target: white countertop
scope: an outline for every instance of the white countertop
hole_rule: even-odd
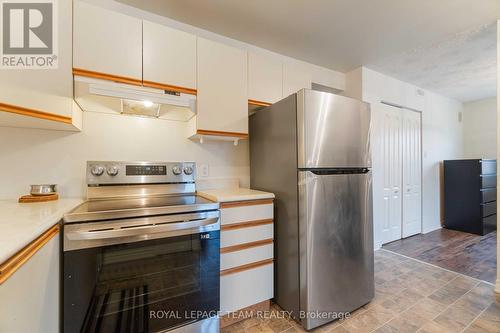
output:
[[[18,203],[16,199],[8,200],[0,200],[0,264],[4,262],[9,258],[45,232],[48,229],[59,222],[64,214],[70,211],[80,204],[84,202],[84,199],[80,199],[60,198],[59,200],[39,203]],[[227,188],[223,189],[209,189],[197,192],[198,194],[212,201],[225,202],[266,199],[271,199],[275,197],[273,193],[266,192],[244,188]]]
[[[266,192],[244,188],[228,188],[224,189],[209,189],[196,192],[202,196],[210,200],[215,201],[221,202],[242,201],[250,200],[267,199],[272,199],[275,197],[273,193]]]
[[[38,203],[20,203],[14,200],[0,200],[0,264],[4,262],[9,258],[45,232],[48,229],[59,222],[63,215],[82,203],[84,199],[60,199],[53,201]]]

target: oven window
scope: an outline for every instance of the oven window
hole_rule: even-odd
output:
[[[64,252],[64,322],[65,332],[153,332],[178,326],[214,315],[219,308],[219,232],[183,236]]]

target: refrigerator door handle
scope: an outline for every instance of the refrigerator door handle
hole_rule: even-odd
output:
[[[335,175],[356,174],[365,174],[369,173],[371,169],[366,167],[363,167],[359,168],[300,168],[299,171],[309,171],[314,174],[317,175]]]

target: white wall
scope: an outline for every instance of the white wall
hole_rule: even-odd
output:
[[[209,164],[210,177],[238,177],[242,186],[249,186],[249,162],[248,141],[241,141],[236,148],[231,142],[206,142],[202,144],[187,139],[187,123],[173,121],[89,112],[83,112],[83,131],[79,133],[0,127],[0,198],[15,198],[22,194],[28,193],[30,184],[47,183],[58,183],[61,196],[72,197],[85,197],[85,169],[87,160],[192,161]]]
[[[407,83],[363,67],[346,74],[346,90],[344,94],[356,98],[361,98],[365,101],[371,103],[387,102],[422,111],[422,148],[423,152],[422,167],[422,201],[423,212],[422,217],[424,233],[440,228],[441,222],[441,161],[445,159],[463,158],[463,132],[462,125],[458,120],[458,113],[463,111],[462,103],[419,88]],[[375,245],[380,247],[381,241],[380,232],[382,223],[378,205],[374,205],[374,217]],[[374,180],[374,188],[379,180],[379,170],[373,170]]]
[[[497,139],[496,134],[497,128],[496,121],[497,123],[496,107],[497,103],[496,98],[490,98],[464,103],[463,119],[464,135],[464,158],[486,158],[495,159],[497,150]]]
[[[442,166],[441,161],[449,159],[456,159],[463,158],[463,126],[458,120],[458,114],[463,111],[463,106],[460,102],[430,92],[426,92],[427,98],[422,116],[422,141],[423,157],[422,161],[423,191],[423,204],[422,208],[423,228],[424,233],[439,229],[444,219],[443,203],[443,183]]]

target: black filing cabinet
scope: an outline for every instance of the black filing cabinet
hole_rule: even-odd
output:
[[[469,159],[465,160],[444,160],[444,195],[445,213],[444,226],[447,228],[482,235],[486,234],[496,229],[496,199],[497,169],[496,160],[478,159]]]

